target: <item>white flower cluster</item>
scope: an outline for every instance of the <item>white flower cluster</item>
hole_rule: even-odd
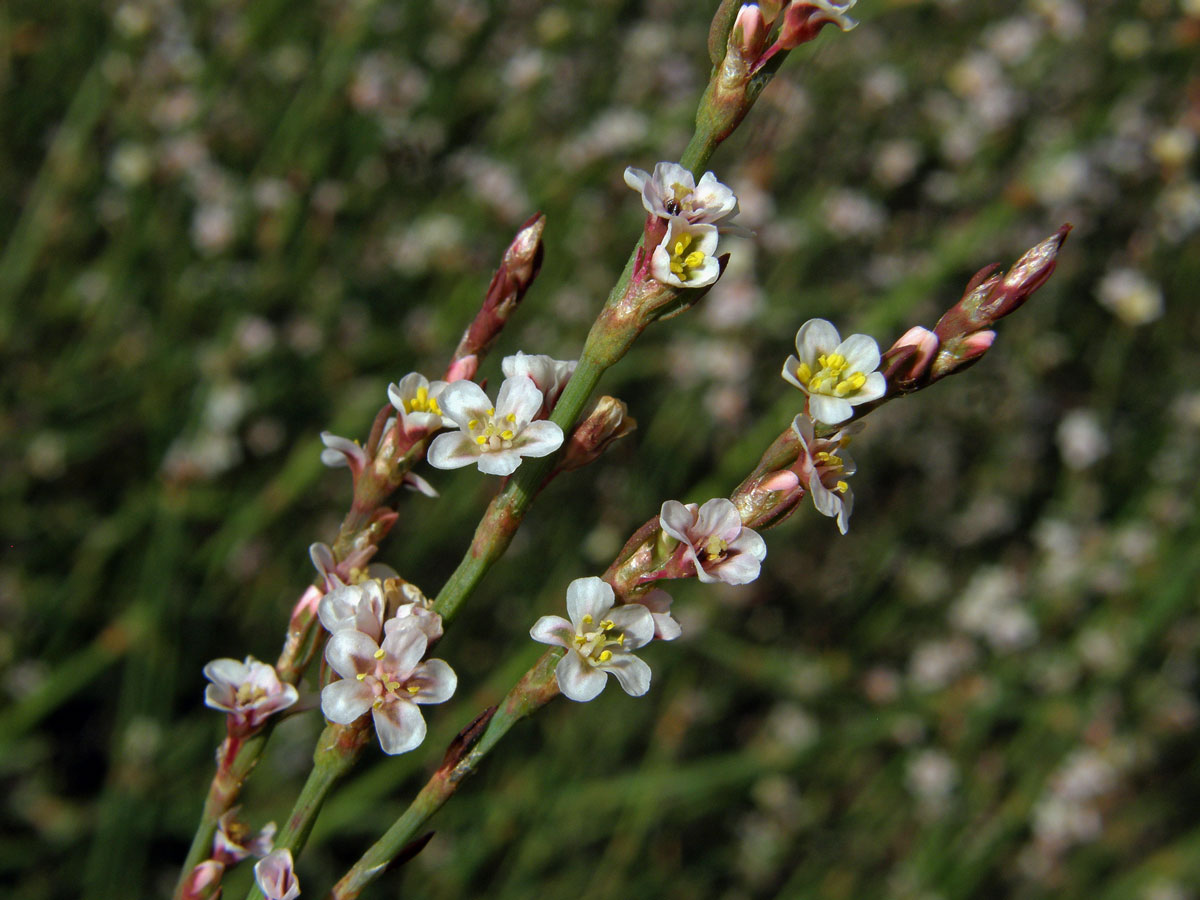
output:
[[[451,698],[457,686],[457,677],[449,665],[441,659],[424,659],[429,643],[442,635],[442,623],[417,590],[399,591],[401,601],[392,616],[387,618],[389,592],[383,583],[373,578],[360,584],[340,586],[323,597],[317,609],[320,622],[332,634],[325,648],[325,661],[342,678],[329,684],[321,692],[321,709],[328,721],[348,725],[369,711],[383,752],[393,755],[408,752],[423,743],[427,727],[418,705],[442,703]]]

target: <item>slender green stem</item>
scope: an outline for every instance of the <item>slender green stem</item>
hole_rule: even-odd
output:
[[[491,718],[478,742],[468,748],[452,745],[443,764],[422,789],[404,813],[360,859],[334,887],[330,897],[334,900],[350,900],[359,896],[365,887],[384,873],[401,852],[411,843],[425,824],[455,792],[464,779],[475,771],[480,763],[515,724],[552,700],[559,692],[555,676],[555,668],[563,653],[562,649],[553,649],[544,654],[509,693]]]

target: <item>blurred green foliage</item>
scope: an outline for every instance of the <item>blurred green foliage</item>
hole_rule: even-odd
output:
[[[685,638],[649,649],[654,688],[636,702],[614,689],[586,707],[560,700],[516,731],[437,819],[430,847],[375,892],[437,898],[1072,897],[1190,899],[1200,878],[1197,554],[1196,477],[1200,440],[1197,338],[1200,5],[1192,0],[862,0],[859,29],[798,51],[712,166],[738,193],[755,240],[729,242],[734,264],[700,309],[653,329],[601,387],[627,401],[641,428],[593,469],[556,481],[439,649],[461,676],[457,700],[430,713],[431,739],[419,752],[390,760],[373,753],[329,805],[298,868],[307,895],[318,895],[399,813],[454,733],[507,688],[539,652],[526,635],[537,615],[560,611],[567,582],[603,570],[627,534],[671,498],[697,502],[730,491],[800,404],[777,373],[801,321],[819,315],[888,343],[912,323],[931,325],[980,265],[1012,258],[1067,220],[1076,226],[1057,273],[969,374],[874,414],[856,447],[858,508],[848,538],[808,508],[768,536],[770,553],[760,581],[738,590],[680,584],[674,592]],[[440,371],[514,229],[536,208],[548,215],[546,267],[482,374],[497,381],[500,357],[517,349],[571,359],[638,233],[642,213],[620,172],[680,153],[706,76],[707,3],[661,0],[331,2],[126,0],[99,4],[13,0],[0,7],[0,449],[0,646],[1,884],[13,900],[155,896],[169,891],[198,815],[222,721],[202,705],[202,664],[218,656],[275,658],[289,606],[311,578],[307,544],[333,536],[350,480],[319,465],[319,431],[363,437],[391,379]],[[460,557],[494,480],[464,471],[427,473],[443,497],[408,496],[380,558],[433,593]],[[306,768],[320,717],[309,713],[280,727],[244,799],[251,824],[284,819]],[[246,866],[227,879],[227,897],[249,883]]]

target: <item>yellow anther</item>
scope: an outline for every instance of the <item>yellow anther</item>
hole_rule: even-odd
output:
[[[490,407],[487,411],[487,415],[492,416],[496,415],[495,414],[495,409]]]
[[[354,677],[360,682],[364,681],[367,673],[359,673]]]
[[[373,701],[372,708],[378,709],[382,707],[383,703],[382,698],[378,698]]]
[[[399,688],[401,683],[397,681],[391,681],[387,682],[386,686],[389,691],[394,691]]]
[[[848,490],[849,486],[847,482],[843,480],[839,480],[836,485],[836,490],[840,493],[844,493]]]
[[[476,419],[471,419],[468,423],[468,429],[473,430],[477,428],[480,422]]]
[[[679,275],[683,275],[683,265],[673,258],[669,265],[670,269],[674,274]]]
[[[418,693],[420,689],[419,685],[411,684],[406,686],[407,692],[414,695]]]
[[[512,423],[516,421],[515,413],[510,413],[505,417],[507,422]]]
[[[376,650],[373,655],[375,659],[379,660],[384,658],[386,652],[381,648]]]
[[[625,637],[625,633],[621,633],[618,637],[614,639],[619,646],[623,646],[624,641]]]
[[[513,430],[506,430],[500,433],[501,438],[507,441],[511,441],[515,436]]]
[[[812,377],[812,371],[810,367],[807,363],[801,363],[798,368],[796,374],[801,383],[807,385]]]
[[[481,435],[476,437],[476,441],[478,445],[483,445],[487,443],[487,436]]]
[[[591,614],[586,614],[582,617],[581,621],[583,624],[588,625],[592,624],[594,620]]]
[[[600,625],[600,629],[605,631],[611,630],[616,624],[611,620],[605,620],[601,621]]]
[[[704,252],[697,250],[687,256],[684,261],[685,265],[691,268],[696,268],[702,265],[705,258]]]
[[[613,655],[611,651],[606,650],[599,654],[598,659],[601,662],[606,662],[610,660]]]

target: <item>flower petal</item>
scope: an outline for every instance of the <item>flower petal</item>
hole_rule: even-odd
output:
[[[838,345],[836,352],[845,357],[848,372],[856,372],[871,373],[879,368],[881,358],[878,346],[875,340],[868,335],[860,334],[854,334]]]
[[[449,700],[455,692],[457,685],[457,675],[447,662],[437,658],[432,658],[418,665],[409,681],[418,683],[420,690],[413,698],[413,702],[419,704],[438,704]]]
[[[615,653],[612,659],[603,666],[609,672],[614,675],[625,692],[631,696],[642,696],[649,690],[651,679],[651,671],[648,664],[633,654]]]
[[[520,466],[522,459],[521,455],[516,447],[508,450],[501,450],[484,452],[479,454],[476,459],[479,471],[486,474],[501,476],[509,476]]]
[[[531,422],[541,408],[543,400],[542,392],[531,378],[525,376],[509,377],[501,385],[496,404],[496,418],[498,422],[505,419],[510,415],[514,417],[513,430],[519,432]]]
[[[542,457],[553,453],[563,444],[564,434],[560,426],[548,420],[540,420],[529,424],[521,431],[514,443],[514,447],[522,457]]]
[[[584,662],[578,653],[572,651],[567,653],[557,664],[555,672],[557,681],[562,694],[569,699],[579,702],[586,702],[592,700],[602,692],[607,681],[606,673]]]
[[[739,585],[748,583],[757,579],[761,570],[761,560],[750,553],[736,553],[730,555],[719,565],[713,568],[713,572],[717,574],[719,580],[729,585]]]
[[[577,633],[585,615],[589,615],[597,622],[614,606],[615,596],[611,586],[598,577],[591,576],[573,580],[566,591],[566,603],[569,618]]]
[[[353,722],[370,709],[373,701],[373,691],[369,686],[351,677],[330,683],[321,691],[321,708],[325,718],[334,723],[346,725]]]
[[[624,182],[631,188],[640,193],[643,189],[647,180],[651,177],[649,173],[643,170],[630,166],[624,170]]]
[[[382,647],[391,670],[400,680],[406,679],[413,673],[428,647],[428,636],[413,617],[405,617],[400,620],[400,625],[392,629],[384,639]]]
[[[419,709],[415,704],[403,699],[396,699],[374,709],[373,718],[378,739],[384,754],[396,755],[411,751],[422,743],[427,733],[427,726]]]
[[[352,678],[359,673],[367,671],[373,666],[374,659],[373,655],[379,648],[378,644],[369,636],[359,631],[344,628],[333,634],[326,646],[325,659],[334,670],[344,678]]]
[[[466,429],[468,422],[473,419],[484,418],[493,404],[481,387],[472,381],[455,381],[445,388],[439,400],[439,404],[446,416],[450,417],[460,428]]]
[[[703,504],[698,510],[696,523],[692,531],[694,543],[703,543],[707,538],[715,535],[727,541],[733,540],[742,530],[741,518],[734,503],[726,498],[713,498]]]
[[[477,463],[481,454],[475,441],[467,434],[461,431],[440,433],[430,444],[427,453],[427,460],[430,465],[439,469],[454,469]],[[468,382],[455,382],[459,384]]]
[[[789,355],[783,366],[781,374],[784,379],[795,387],[807,392],[807,386],[800,380],[798,372],[801,363],[799,359],[793,355]]]
[[[868,377],[866,382],[862,388],[856,392],[851,401],[855,405],[875,400],[883,396],[887,392],[886,377],[880,372],[872,372]]]
[[[677,501],[669,500],[664,502],[660,510],[660,525],[665,533],[679,541],[688,542],[687,534],[696,521],[698,507],[694,504],[685,505]]]
[[[530,631],[530,635],[533,640],[541,643],[570,648],[572,644],[572,639],[576,632],[573,625],[562,617],[549,615],[539,618]]]
[[[816,421],[831,425],[840,423],[852,417],[853,413],[852,404],[846,400],[821,394],[809,394],[809,411],[812,418]]]
[[[623,649],[634,650],[646,645],[653,639],[655,631],[653,616],[645,606],[635,603],[619,606],[607,614],[607,618],[614,623],[614,629],[621,631],[624,635]]]
[[[796,348],[799,359],[814,369],[819,368],[817,361],[818,356],[831,352],[842,342],[835,326],[826,319],[811,319],[802,325],[796,335]]]

